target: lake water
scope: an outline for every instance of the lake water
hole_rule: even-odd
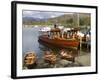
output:
[[[23,28],[22,35],[23,35],[22,38],[22,49],[24,50],[22,50],[24,54],[29,51],[33,51],[37,53],[37,56],[40,56],[41,55],[41,51],[39,47],[38,38],[39,34],[38,33],[39,27],[33,27],[31,28]]]
[[[39,62],[43,61],[43,54],[45,50],[50,50],[50,49],[56,53],[57,54],[59,54],[59,50],[60,52],[61,48],[56,48],[53,46],[42,44],[38,42],[38,40],[39,32],[38,32],[40,28],[41,27],[23,27],[22,32],[22,50],[23,56],[24,56],[26,52],[33,51],[36,53],[38,59],[38,63]],[[59,64],[61,63],[66,63],[66,61],[59,62],[59,60],[56,66],[57,67],[61,67],[63,66]],[[78,64],[79,65],[74,65],[77,66],[82,66]],[[56,67],[54,66],[56,65],[52,66],[52,67]],[[49,67],[51,67],[50,64]],[[39,68],[41,67],[36,67]],[[86,54],[85,52],[84,54]]]

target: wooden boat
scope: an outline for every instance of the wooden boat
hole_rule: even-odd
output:
[[[24,64],[28,69],[32,69],[33,68],[36,66],[36,56],[34,52],[27,52],[25,55],[24,60]]]
[[[79,41],[77,39],[73,38],[65,39],[67,38],[62,37],[61,30],[57,28],[58,29],[54,29],[50,31],[48,35],[40,35],[39,37],[39,41],[41,41],[55,46],[62,47],[78,47],[79,43]],[[49,35],[52,34],[54,36]],[[57,35],[55,35],[56,32]]]
[[[44,53],[44,58],[45,62],[47,62],[51,64],[55,64],[56,60],[56,56],[53,52],[47,51]]]
[[[64,59],[74,62],[75,61],[75,57],[72,53],[74,52],[70,51],[61,50],[60,55],[62,59]]]
[[[78,50],[74,49],[67,50],[63,49],[59,52],[60,54],[61,59],[64,59],[70,61],[75,62],[75,57],[78,57],[79,54]]]
[[[46,35],[43,35],[39,36],[39,41],[42,41],[49,44],[62,47],[78,47],[79,43],[79,41],[71,39],[51,39]]]

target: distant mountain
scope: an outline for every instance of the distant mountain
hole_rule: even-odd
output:
[[[23,17],[23,24],[27,24],[40,25],[51,25],[55,23],[56,22],[64,26],[70,26],[68,27],[72,26],[71,27],[75,24],[73,24],[75,19],[74,19],[76,15],[77,18],[77,15],[75,14],[63,14],[65,15],[61,15],[56,17],[49,18],[51,17],[38,18],[28,17]],[[80,25],[90,25],[90,16],[91,18],[90,14],[84,13],[80,13],[79,15]],[[77,19],[76,18],[76,20],[77,20]]]
[[[27,22],[32,21],[37,21],[46,20],[44,19],[39,18],[27,17],[23,17],[23,21],[29,21]]]

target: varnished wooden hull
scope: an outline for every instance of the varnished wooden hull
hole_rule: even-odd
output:
[[[78,47],[79,43],[80,42],[76,40],[72,40],[70,39],[71,40],[67,40],[55,39],[51,39],[47,37],[49,36],[45,36],[41,35],[43,36],[39,36],[39,41],[42,41],[49,44],[62,47]]]

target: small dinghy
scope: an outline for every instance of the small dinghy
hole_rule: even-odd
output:
[[[55,64],[56,60],[56,56],[53,52],[47,51],[46,50],[44,54],[44,58],[45,62],[47,62],[51,64]]]
[[[29,69],[33,69],[36,65],[36,54],[33,52],[28,52],[25,54],[24,61],[24,65]]]
[[[72,55],[73,52],[71,51],[65,51],[63,48],[60,52],[60,55],[62,59],[66,59],[66,60],[74,62],[75,61],[75,57],[73,56]]]

